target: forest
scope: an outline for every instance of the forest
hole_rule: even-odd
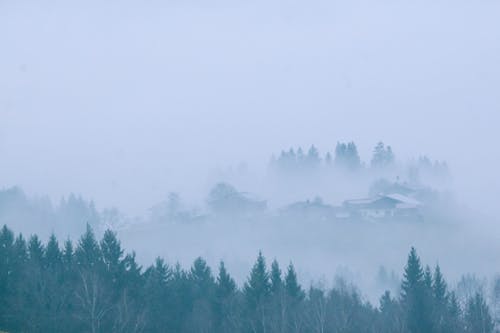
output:
[[[300,285],[293,263],[283,267],[275,260],[269,265],[261,251],[242,286],[238,286],[221,261],[216,271],[210,267],[202,257],[197,258],[189,269],[184,269],[178,264],[171,265],[158,257],[151,266],[143,268],[136,260],[134,252],[126,254],[114,232],[107,230],[99,242],[90,225],[76,243],[66,240],[61,244],[53,234],[45,245],[36,234],[25,240],[22,234],[15,235],[6,225],[0,230],[0,330],[10,332],[245,332],[253,333],[294,332],[407,332],[411,333],[454,332],[486,333],[495,332],[495,324],[485,296],[480,292],[476,292],[462,302],[449,287],[438,265],[433,269],[423,264],[414,248],[409,249],[399,294],[393,295],[388,291],[381,295],[379,304],[371,304],[364,299],[362,291],[347,281],[339,280],[330,289],[317,285]]]

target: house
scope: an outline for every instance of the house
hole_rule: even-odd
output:
[[[311,200],[301,201],[290,204],[280,211],[280,213],[282,216],[313,220],[330,220],[335,215],[334,211],[334,207],[324,203],[320,198],[315,198],[317,199]]]
[[[383,194],[368,198],[347,200],[343,203],[343,207],[349,214],[350,218],[380,219],[397,218],[403,218],[408,219],[420,218],[419,211],[422,203],[408,196],[398,193],[392,193],[390,194]]]

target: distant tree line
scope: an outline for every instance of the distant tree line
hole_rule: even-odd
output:
[[[322,158],[317,148],[313,144],[306,152],[299,146],[296,151],[293,147],[286,151],[282,151],[278,156],[274,156],[271,162],[272,166],[282,170],[292,171],[297,170],[314,169],[322,165],[329,167],[333,166],[339,169],[346,170],[355,171],[363,167],[364,165],[360,158],[356,144],[352,141],[346,143],[342,142],[338,142],[335,148],[333,155],[328,151]],[[370,165],[374,168],[386,167],[394,163],[394,155],[391,146],[385,146],[383,142],[379,142],[374,148]]]
[[[117,218],[118,212],[112,208],[98,213],[93,201],[85,199],[78,195],[72,194],[61,199],[57,204],[53,204],[51,200],[46,196],[36,197],[28,197],[21,188],[17,187],[0,189],[0,225],[13,223],[19,229],[29,225],[31,231],[42,232],[45,230],[58,230],[62,234],[74,234],[79,235],[85,232],[85,227],[87,223],[93,227],[97,228],[101,225],[106,224]]]
[[[453,332],[487,333],[494,332],[494,324],[488,306],[480,292],[468,298],[463,307],[449,290],[438,265],[433,272],[423,267],[414,248],[410,252],[401,284],[401,294],[393,296],[388,292],[383,293],[377,308],[365,301],[356,289],[343,284],[328,290],[316,287],[305,289],[298,282],[294,266],[290,263],[283,272],[276,260],[268,268],[264,255],[260,253],[243,286],[239,288],[221,261],[215,274],[202,258],[196,259],[189,270],[184,270],[178,265],[170,266],[159,258],[145,270],[136,262],[135,254],[125,254],[115,234],[107,230],[99,242],[89,226],[76,244],[68,240],[60,244],[54,235],[44,245],[35,234],[27,240],[4,226],[0,231],[0,331],[19,332],[244,332],[250,333],[299,332],[409,332],[414,333]]]
[[[338,142],[333,152],[326,152],[323,156],[313,144],[306,152],[301,146],[296,149],[283,150],[277,155],[273,155],[271,158],[270,168],[280,174],[285,174],[301,172],[311,173],[321,168],[326,169],[335,169],[341,171],[345,171],[354,172],[368,169],[376,171],[380,171],[387,170],[396,165],[396,159],[392,147],[381,142],[378,142],[373,149],[371,159],[368,163],[363,162],[359,155],[357,145],[352,142]],[[446,162],[432,161],[426,156],[422,156],[417,159],[410,161],[407,166],[409,168],[405,172],[408,179],[416,183],[422,178],[427,179],[431,177],[435,180],[438,178],[447,178],[449,171]]]

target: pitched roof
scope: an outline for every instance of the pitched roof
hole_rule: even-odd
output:
[[[383,196],[383,197],[387,197],[394,200],[398,201],[404,204],[410,205],[414,205],[417,206],[422,204],[418,201],[410,197],[397,193],[391,193],[393,194],[388,194]]]

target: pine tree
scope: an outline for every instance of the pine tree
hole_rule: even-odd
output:
[[[294,267],[291,262],[288,267],[287,272],[285,278],[285,285],[287,309],[287,327],[289,332],[302,332],[302,323],[300,315],[302,302],[305,298],[305,294],[298,282],[296,273]]]
[[[269,273],[267,272],[265,259],[260,251],[257,260],[252,269],[249,277],[244,286],[244,295],[246,302],[247,315],[248,315],[250,327],[255,332],[266,332],[269,325],[268,320],[268,306],[271,286],[270,282]]]
[[[458,299],[453,291],[447,297],[449,301],[447,309],[447,320],[444,326],[443,332],[450,333],[459,333],[464,331],[464,327],[462,315],[462,310],[459,303]]]
[[[271,285],[270,289],[271,293],[276,295],[280,293],[282,289],[283,284],[282,277],[282,273],[278,263],[276,260],[273,260],[271,267],[270,277]]]
[[[205,260],[198,256],[195,260],[191,268],[189,276],[190,279],[195,286],[197,290],[196,292],[201,294],[208,293],[214,288],[215,282],[210,269]]]
[[[219,271],[216,282],[217,288],[217,296],[221,298],[227,298],[235,293],[236,289],[236,284],[233,278],[229,274],[226,269],[223,261],[221,261],[219,267]]]
[[[426,282],[424,279],[424,273],[418,256],[415,249],[412,246],[404,273],[404,277],[401,288],[402,290],[401,301],[405,310],[406,318],[406,326],[411,333],[428,333],[432,330],[430,316],[428,313],[429,304],[426,289]]]
[[[439,265],[438,264],[435,268],[433,280],[433,285],[432,287],[435,300],[440,304],[445,304],[447,301],[447,286],[440,269]]]
[[[13,291],[15,280],[12,279],[12,274],[16,271],[11,259],[14,257],[14,233],[4,225],[0,231],[0,323],[4,323],[5,327],[14,327],[15,324],[12,319],[8,317],[9,311],[9,306],[6,300],[13,296]]]
[[[117,270],[123,255],[123,251],[119,242],[116,237],[116,234],[110,230],[106,230],[104,234],[103,238],[100,244],[100,246],[102,253],[103,261],[108,271],[115,271]]]
[[[62,256],[62,259],[66,269],[67,269],[72,265],[73,261],[73,254],[74,256],[73,249],[73,245],[70,239],[67,239],[64,244],[64,248]]]
[[[247,302],[252,306],[256,306],[264,300],[269,296],[271,287],[269,279],[269,275],[266,269],[265,259],[260,251],[257,260],[252,269],[249,277],[247,281],[244,286],[244,291]]]
[[[325,156],[325,163],[327,167],[330,167],[332,163],[332,156],[330,152],[327,152]]]
[[[305,296],[305,294],[298,282],[296,273],[294,267],[292,263],[290,263],[288,267],[286,276],[285,277],[285,287],[287,295],[295,302],[299,302],[303,300]]]
[[[380,326],[381,326],[380,330],[385,332],[390,333],[402,332],[404,327],[403,320],[399,304],[396,300],[392,298],[389,291],[385,291],[385,292],[381,298],[379,307],[380,311],[380,317],[381,321]]]
[[[336,166],[343,168],[348,170],[355,171],[361,167],[361,162],[357,148],[355,142],[343,143],[338,142],[335,151],[335,159],[334,161]]]
[[[492,333],[494,330],[494,323],[491,316],[488,305],[486,303],[483,297],[480,293],[476,293],[474,296],[467,301],[465,313],[465,317],[466,333]]]
[[[394,161],[394,154],[391,147],[389,146],[386,147],[383,142],[378,142],[373,151],[373,156],[371,162],[371,166],[374,167],[385,167],[393,163]]]
[[[102,258],[101,254],[101,250],[92,229],[89,224],[87,224],[86,231],[81,237],[79,241],[78,245],[75,251],[76,264],[84,268],[89,268],[94,267],[100,264]]]
[[[448,311],[448,302],[447,287],[441,272],[439,265],[435,267],[432,284],[433,314],[433,320],[435,328],[437,332],[446,332],[446,327],[450,318]]]
[[[62,254],[59,247],[59,244],[54,234],[51,234],[51,235],[47,244],[45,257],[47,266],[53,269],[59,268],[62,263]]]
[[[433,279],[431,270],[429,266],[427,265],[425,266],[424,275],[424,285],[428,292],[432,290]]]
[[[271,265],[270,279],[271,283],[270,291],[271,291],[270,309],[271,321],[271,330],[274,332],[286,332],[286,317],[287,313],[286,294],[284,286],[284,282],[282,278],[282,272],[276,259],[274,259]]]
[[[28,253],[29,259],[33,264],[40,265],[44,262],[44,250],[45,252],[43,245],[37,235],[32,235],[28,243]]]
[[[232,332],[235,330],[234,319],[237,315],[238,308],[237,299],[237,288],[234,279],[230,276],[225,267],[224,262],[221,261],[219,265],[219,272],[216,281],[216,288],[214,312],[216,332]]]
[[[307,166],[311,168],[315,168],[319,166],[321,162],[318,150],[313,144],[308,151],[306,159],[307,163]]]

